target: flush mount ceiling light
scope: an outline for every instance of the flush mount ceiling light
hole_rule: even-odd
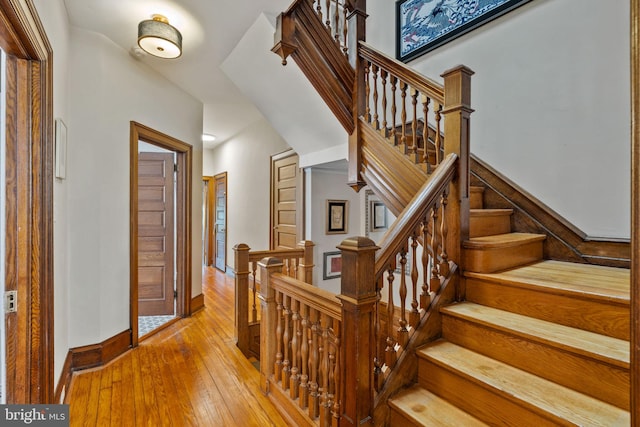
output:
[[[205,142],[213,142],[216,140],[216,136],[215,135],[203,133],[202,136],[202,141]]]
[[[168,19],[162,15],[154,14],[150,20],[141,21],[138,26],[138,45],[146,52],[154,56],[167,59],[172,59],[181,56],[182,52],[182,35],[176,28],[170,25]]]

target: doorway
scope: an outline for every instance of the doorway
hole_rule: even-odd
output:
[[[214,224],[215,256],[215,267],[223,272],[226,272],[227,230],[227,173],[223,172],[214,176],[214,194],[215,198],[213,203],[214,205]]]
[[[304,196],[303,173],[299,166],[299,157],[292,149],[280,154],[271,157],[271,225],[270,246],[271,250],[296,248],[298,243],[303,238],[303,206]]]
[[[203,265],[206,267],[213,265],[214,253],[213,220],[214,186],[214,179],[210,176],[203,176],[203,187],[202,191],[203,209],[203,234],[202,238],[203,248]]]
[[[131,122],[130,158],[131,178],[130,196],[131,212],[131,248],[130,252],[131,316],[132,346],[136,346],[139,341],[189,313],[191,289],[191,228],[189,220],[191,216],[191,146],[185,143],[135,122]]]

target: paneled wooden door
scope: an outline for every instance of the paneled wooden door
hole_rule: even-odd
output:
[[[271,234],[270,243],[271,249],[286,249],[295,248],[297,244],[303,237],[303,200],[304,196],[302,171],[299,167],[298,156],[294,151],[290,150],[281,154],[272,156],[271,163]]]
[[[175,255],[174,234],[175,230],[174,213],[175,208],[174,197],[174,171],[175,153],[140,152],[138,156],[138,316],[174,315],[174,299]]]
[[[226,252],[227,242],[226,238],[227,220],[227,172],[222,173],[214,176],[215,210],[215,223],[214,227],[215,231],[215,267],[224,272],[226,271]]]

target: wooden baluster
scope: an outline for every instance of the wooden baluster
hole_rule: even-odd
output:
[[[286,258],[284,260],[283,258],[283,263],[282,274],[286,276],[289,276],[289,263],[290,259]]]
[[[316,9],[317,14],[321,22],[323,21],[323,16],[322,9],[321,0],[317,0]]]
[[[290,310],[291,297],[283,294],[283,314],[284,320],[283,339],[283,349],[282,372],[282,380],[281,385],[284,390],[288,390],[290,378],[290,355],[291,325],[291,308]]]
[[[387,119],[387,98],[386,79],[388,74],[386,70],[382,69],[380,74],[381,80],[382,103],[381,106],[383,117],[381,131],[382,136],[386,138],[389,134],[387,126],[388,126]]]
[[[397,336],[397,340],[401,347],[404,349],[408,340],[408,335],[406,313],[406,299],[407,295],[406,270],[406,265],[407,261],[406,256],[407,252],[406,243],[400,250],[400,286],[399,290],[400,302],[400,313],[399,326]]]
[[[422,262],[422,266],[421,264],[423,275],[422,288],[422,292],[420,296],[420,308],[426,311],[431,300],[429,290],[429,266],[430,246],[430,242],[428,220],[428,213],[421,224],[422,230],[423,243]]]
[[[372,126],[373,124],[374,129],[378,130],[379,128],[378,100],[378,84],[377,79],[379,68],[375,65],[372,66],[373,84],[373,104],[374,110],[373,121]]]
[[[449,275],[449,266],[446,245],[448,235],[447,216],[447,211],[446,209],[448,202],[449,187],[446,187],[442,194],[441,203],[441,208],[442,212],[441,219],[441,251],[440,274],[445,277]]]
[[[410,152],[415,155],[413,157],[417,163],[418,159],[416,155],[418,152],[418,146],[417,123],[418,119],[417,112],[417,102],[418,92],[415,88],[410,88],[411,103],[412,105],[413,118],[411,123],[412,135],[412,146]]]
[[[301,310],[301,326],[302,334],[301,338],[300,359],[301,359],[300,364],[301,370],[299,392],[299,406],[304,410],[308,405],[309,393],[308,372],[309,366],[311,362],[309,358],[309,339],[310,335],[309,308],[306,304],[303,304]]]
[[[411,267],[412,291],[412,300],[411,304],[412,308],[410,315],[410,323],[413,328],[416,328],[418,324],[420,319],[420,315],[418,309],[418,278],[417,257],[418,237],[418,233],[417,228],[411,237],[411,254],[412,258]]]
[[[300,326],[299,305],[299,301],[293,300],[291,305],[292,307],[292,331],[291,352],[290,385],[289,383],[290,391],[290,397],[293,401],[298,397],[299,375],[299,360],[300,350],[299,348],[301,336]]]
[[[376,301],[374,313],[375,317],[374,326],[375,346],[376,344],[374,363],[374,388],[377,393],[382,387],[384,377],[383,379],[382,365],[384,364],[384,359],[382,355],[380,313],[380,303],[383,285],[384,283],[383,274],[381,274],[376,281]]]
[[[340,18],[340,11],[339,7],[338,0],[335,0],[334,21],[334,39],[339,48],[340,46],[340,24],[339,26]]]
[[[257,294],[256,277],[257,266],[257,262],[252,262],[252,277],[251,282],[252,298],[252,302],[251,321],[255,323],[257,320],[257,304],[256,298]]]
[[[277,317],[276,336],[276,352],[274,370],[274,375],[276,383],[282,381],[282,359],[283,361],[282,344],[283,328],[282,324],[283,320],[283,294],[279,290],[276,294],[276,313]]]
[[[406,91],[408,86],[405,82],[401,81],[400,83],[401,97],[401,134],[400,143],[403,147],[404,152],[407,153],[406,136],[406,124],[407,119],[406,102]]]
[[[396,102],[396,94],[397,76],[392,75],[390,80],[391,86],[391,100],[392,104],[391,106],[392,126],[392,130],[391,128],[393,143],[394,145],[398,145],[397,132],[397,128],[396,130],[397,125],[396,118],[397,109]]]
[[[331,16],[330,12],[331,8],[331,0],[326,0],[326,7],[325,11],[326,15],[326,19],[325,24],[329,31],[331,35],[331,20],[330,22]]]
[[[348,9],[343,4],[342,8],[343,12],[343,42],[342,49],[345,56],[348,56],[349,52],[348,51]]]
[[[335,356],[333,374],[333,384],[332,389],[333,395],[332,418],[332,427],[339,427],[341,415],[341,392],[342,388],[341,367],[341,349],[342,345],[341,340],[341,330],[342,326],[339,320],[335,319],[333,320],[334,326],[333,325],[334,336],[334,347],[335,345],[334,354]]]
[[[438,212],[439,206],[437,201],[432,208],[431,234],[432,260],[432,268],[430,284],[430,290],[434,293],[438,294],[441,284],[439,275],[438,252],[439,245],[438,232]]]
[[[326,398],[324,411],[326,414],[325,426],[330,427],[333,419],[333,409],[335,401],[335,382],[336,374],[335,376],[336,360],[336,336],[335,332],[336,322],[333,318],[328,318],[329,325],[328,328],[327,353],[328,365]]]
[[[387,281],[388,292],[387,311],[387,334],[385,354],[385,362],[387,366],[391,368],[395,366],[396,360],[395,344],[393,323],[394,317],[393,288],[395,264],[395,259],[391,264],[388,270]]]
[[[329,320],[327,315],[323,313],[321,316],[321,339],[322,343],[320,351],[320,356],[321,360],[320,369],[321,386],[319,391],[321,396],[320,405],[320,426],[328,426],[330,422],[330,417],[328,397],[329,377]]]
[[[319,366],[320,356],[319,347],[320,343],[318,313],[316,309],[311,309],[311,340],[310,338],[311,356],[310,366],[311,376],[309,386],[309,396],[308,409],[310,418],[315,420],[319,415]]]
[[[371,63],[367,61],[364,68],[365,84],[365,111],[364,118],[367,123],[371,123],[371,113],[370,96],[371,88],[370,79]]]
[[[423,126],[423,147],[424,145],[423,161],[427,166],[427,173],[431,173],[432,169],[429,160],[428,147],[429,149],[429,134],[428,119],[430,98],[425,95],[422,96],[423,114],[424,121]]]
[[[442,151],[441,128],[441,114],[443,107],[440,103],[435,110],[435,119],[436,127],[435,144],[436,166],[440,164],[442,160]]]

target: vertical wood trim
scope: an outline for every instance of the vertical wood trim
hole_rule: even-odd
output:
[[[8,57],[7,84],[7,253],[5,261],[8,267],[5,279],[6,287],[18,291],[18,314],[7,319],[8,371],[7,402],[46,403],[53,401],[53,320],[53,161],[52,50],[31,0],[0,0],[0,47],[15,58]]]
[[[630,0],[630,6],[631,84],[631,149],[632,153],[631,170],[631,299],[631,397],[630,407],[637,409],[631,411],[631,426],[640,427],[640,415],[637,410],[640,406],[640,371],[639,367],[640,359],[640,74],[640,6],[637,0]]]
[[[177,234],[176,238],[177,258],[177,269],[183,273],[178,275],[177,282],[178,295],[177,304],[177,315],[185,317],[191,315],[192,269],[192,228],[191,224],[192,212],[192,146],[186,143],[136,122],[130,121],[130,282],[131,344],[135,347],[138,343],[137,321],[138,313],[137,301],[138,297],[138,279],[137,275],[138,263],[138,221],[137,217],[138,207],[138,141],[144,141],[177,153],[178,177],[176,204],[184,208],[177,210]]]

